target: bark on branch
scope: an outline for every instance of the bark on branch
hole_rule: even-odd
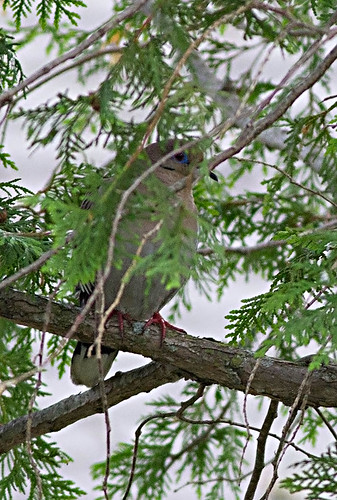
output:
[[[234,390],[245,391],[246,385],[256,361],[252,353],[243,349],[235,348],[209,338],[200,338],[168,330],[163,346],[161,348],[159,328],[153,325],[143,333],[143,323],[126,323],[122,339],[120,334],[117,320],[113,319],[109,321],[103,341],[105,345],[125,351],[140,354],[166,366],[171,366],[191,378],[208,384],[217,383]],[[250,385],[249,394],[262,395],[281,401],[287,405],[291,405],[295,399],[308,367],[302,364],[268,357],[264,357],[260,362],[253,380]],[[37,296],[32,296],[22,292],[7,289],[0,292],[0,315],[19,324],[42,330],[45,323],[45,312],[48,300]],[[312,406],[337,407],[337,365],[324,366],[312,374],[308,399],[308,405]],[[53,303],[48,326],[48,332],[65,338],[80,309],[65,304]],[[88,317],[80,325],[74,338],[86,342],[90,342],[94,339],[95,325],[94,318]]]
[[[67,398],[47,408],[32,414],[31,419],[31,434],[32,438],[48,433],[58,431],[79,420],[103,411],[100,387],[97,387]],[[183,376],[178,370],[171,366],[166,366],[152,362],[147,365],[123,374],[119,372],[104,383],[107,396],[107,403],[109,407],[113,406],[142,392],[149,392],[153,389],[167,383],[176,381]],[[15,446],[25,442],[27,430],[27,415],[14,420],[0,427],[0,454],[8,451]]]

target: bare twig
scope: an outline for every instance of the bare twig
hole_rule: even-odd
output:
[[[221,476],[205,480],[191,481],[189,481],[177,488],[173,490],[174,493],[179,491],[186,487],[186,486],[195,485],[204,485],[216,482],[217,483],[223,482],[230,483],[239,483],[248,477],[252,474],[252,470],[238,477],[231,478],[229,477],[225,477]]]
[[[26,94],[30,93],[56,77],[81,65],[93,59],[107,55],[111,54],[120,53],[123,51],[123,48],[110,44],[108,45],[100,48],[91,52],[85,54],[80,57],[74,62],[60,69],[37,81],[36,85],[32,85],[27,89]],[[15,104],[24,97],[20,96],[12,103]]]
[[[133,455],[131,470],[129,479],[127,487],[122,500],[126,500],[130,492],[130,491],[134,477],[136,465],[139,443],[140,438],[142,430],[147,423],[155,419],[162,418],[167,418],[172,417],[181,418],[182,414],[186,409],[194,404],[197,400],[203,396],[205,385],[201,384],[198,389],[196,393],[190,399],[185,402],[182,402],[180,407],[178,411],[174,412],[159,413],[151,416],[142,421],[136,430],[135,435],[135,441]]]
[[[254,367],[250,374],[249,378],[246,385],[243,406],[243,411],[244,419],[246,426],[247,436],[245,444],[242,453],[239,466],[240,474],[241,476],[241,471],[246,450],[248,446],[249,441],[251,437],[250,430],[250,425],[248,420],[247,409],[247,405],[248,393],[249,395],[251,385],[254,379],[255,375],[258,370],[259,366],[261,362],[261,358],[260,358],[255,361]]]
[[[176,413],[176,417],[180,419],[182,418],[183,414],[186,410],[187,408],[192,406],[196,401],[202,397],[203,397],[206,385],[204,384],[200,384],[195,394],[185,402],[181,402],[181,405],[179,409]]]
[[[337,208],[337,203],[336,203],[320,191],[312,189],[297,181],[286,171],[275,164],[271,164],[266,162],[257,160],[253,160],[255,164],[266,166],[272,168],[276,170],[288,179],[290,183],[300,188],[309,193],[319,197],[326,201],[333,206]],[[251,159],[245,158],[236,157],[234,158],[240,162],[247,161],[252,161]]]
[[[224,253],[233,254],[243,255],[247,255],[272,248],[278,247],[280,246],[284,246],[288,244],[287,240],[272,240],[267,242],[261,243],[247,247],[223,247]],[[210,248],[201,248],[196,252],[205,256],[212,255],[214,252],[214,250]]]
[[[38,365],[40,369],[37,373],[37,378],[35,388],[32,396],[29,401],[27,418],[26,437],[26,446],[29,459],[35,474],[37,486],[37,492],[39,500],[42,500],[43,496],[42,478],[37,464],[33,456],[31,438],[33,408],[40,388],[42,383],[42,367],[45,338],[51,313],[51,309],[52,303],[56,296],[63,281],[60,281],[58,285],[49,296],[47,307],[45,313],[45,323],[41,339],[39,351],[37,356],[38,360]]]
[[[199,420],[191,419],[185,416],[180,419],[193,425],[206,425],[223,424],[227,424],[231,426],[242,428],[246,430],[246,424],[241,422],[234,421],[231,419],[225,419],[220,416],[216,419],[211,419],[213,420],[207,419]],[[310,460],[314,455],[308,452],[291,441],[287,440],[285,442],[295,450],[305,455]],[[250,425],[250,431],[261,433],[261,428]],[[270,432],[269,431],[268,436],[269,436],[280,441],[281,437],[274,433]],[[179,453],[179,457],[181,452],[179,452],[173,457],[175,458]]]
[[[289,446],[289,442],[286,442],[286,438],[295,419],[299,411],[301,412],[301,417],[299,422],[290,441],[294,438],[300,427],[304,415],[304,411],[307,401],[307,395],[309,391],[309,385],[312,372],[307,371],[299,389],[294,402],[290,410],[289,415],[282,431],[281,439],[273,460],[273,474],[265,492],[262,496],[260,500],[268,500],[270,494],[278,478],[278,469],[286,450]]]
[[[166,412],[164,413],[159,413],[150,416],[143,420],[136,430],[135,435],[135,441],[133,453],[131,469],[128,484],[125,492],[121,500],[126,500],[130,492],[134,476],[136,464],[140,438],[142,431],[146,424],[155,419],[161,418],[165,418],[174,417],[176,412]]]
[[[97,344],[96,353],[96,357],[98,365],[99,375],[99,384],[102,408],[104,415],[106,434],[106,459],[105,472],[102,484],[102,489],[105,499],[109,500],[107,488],[108,488],[108,479],[110,471],[111,445],[111,427],[108,409],[108,399],[105,391],[104,378],[101,350],[101,341],[99,340]],[[95,310],[99,323],[101,323],[105,308],[105,298],[103,286],[103,281],[99,279],[98,282],[98,299],[95,303]],[[102,272],[98,272],[99,277]],[[99,338],[99,329],[97,335]],[[89,348],[92,349],[94,344]],[[89,349],[88,355],[91,354]]]
[[[252,474],[250,481],[245,494],[244,500],[253,500],[262,472],[265,466],[265,455],[266,441],[270,434],[270,429],[274,421],[277,417],[278,402],[274,400],[271,400],[268,411],[259,434],[257,441],[257,447],[256,451],[254,468]]]
[[[273,240],[269,241],[250,246],[244,247],[228,247],[224,246],[223,249],[224,253],[232,254],[247,255],[257,252],[280,246],[284,246],[290,243],[286,240]],[[299,233],[299,236],[306,236],[312,234],[316,234],[322,231],[330,229],[337,227],[337,219],[334,218],[316,228],[304,231],[301,233]],[[197,252],[201,255],[207,256],[214,254],[214,250],[210,248],[200,248]]]
[[[323,412],[318,408],[313,408],[327,427],[332,435],[335,441],[337,442],[337,433],[336,431],[329,421],[325,416]]]
[[[309,309],[313,304],[317,302],[320,297],[329,289],[331,288],[330,286],[326,285],[324,286],[323,286],[321,290],[313,296],[311,300],[306,303],[305,309]]]
[[[213,430],[219,423],[223,423],[225,421],[224,416],[231,407],[232,402],[233,402],[231,398],[229,398],[226,404],[222,408],[219,415],[216,419],[204,420],[197,420],[189,418],[182,414],[181,413],[179,419],[184,422],[193,425],[207,425],[207,429],[203,432],[199,434],[196,438],[190,441],[178,451],[170,454],[170,460],[165,468],[167,472],[169,468],[187,452],[192,450],[201,443],[205,442],[211,434]]]

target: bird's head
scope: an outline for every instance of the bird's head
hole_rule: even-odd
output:
[[[197,145],[177,153],[174,153],[159,166],[156,174],[159,178],[163,178],[164,182],[166,177],[172,179],[170,183],[193,174],[204,158],[203,152],[201,150]],[[154,142],[144,149],[153,165],[155,163],[168,154],[183,146],[183,142],[172,139],[170,139],[165,143]],[[216,175],[211,171],[209,176],[215,180],[218,180]]]

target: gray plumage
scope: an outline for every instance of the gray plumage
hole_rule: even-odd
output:
[[[195,168],[202,160],[203,156],[199,149],[194,149],[172,156],[156,169],[153,175],[168,188],[185,177],[185,186],[176,192],[166,192],[170,205],[174,207],[182,230],[181,257],[187,265],[191,265],[197,242],[197,228],[196,209],[193,198],[192,185]],[[174,296],[178,289],[168,290],[160,275],[154,276],[150,282],[150,288],[148,292],[149,282],[144,273],[135,273],[125,287],[119,303],[116,309],[129,318],[142,321],[148,320],[157,312]],[[120,288],[122,278],[132,262],[132,257],[135,253],[142,238],[155,227],[158,221],[151,219],[150,215],[156,209],[156,205],[149,200],[148,206],[149,214],[142,215],[137,220],[127,217],[121,221],[116,238],[116,245],[123,245],[123,258],[120,270],[113,266],[104,286],[105,310],[113,303]],[[89,344],[84,344],[79,342],[74,352],[71,368],[71,379],[76,384],[83,384],[90,387],[96,385],[99,380],[98,362],[94,355],[89,358],[88,353]],[[154,143],[146,147],[145,152],[153,165],[168,153],[174,150],[175,142],[170,139],[163,148],[159,143]],[[102,346],[102,364],[104,376],[107,374],[118,351]],[[156,253],[162,242],[157,240],[155,234],[145,242],[141,254],[142,258]],[[145,182],[137,188],[137,192],[142,194],[146,200],[148,189]],[[176,221],[173,217],[163,221],[173,228]],[[187,279],[186,275],[180,277],[180,287]],[[136,169],[136,164],[130,167]],[[112,220],[115,214],[111,214]]]

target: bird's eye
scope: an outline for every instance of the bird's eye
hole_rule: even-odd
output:
[[[183,164],[189,164],[189,162],[187,154],[184,152],[180,152],[173,156],[179,162]]]

